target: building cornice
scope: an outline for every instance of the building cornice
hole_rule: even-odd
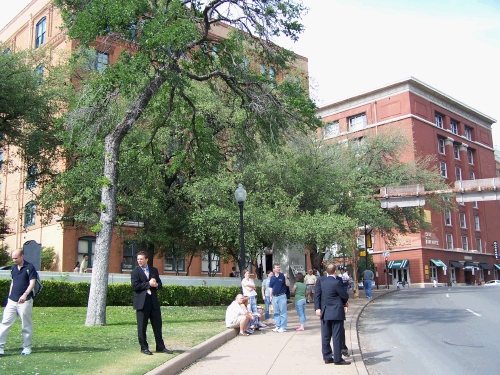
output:
[[[366,92],[361,94],[326,105],[318,109],[316,112],[319,117],[324,117],[365,105],[398,94],[406,92],[410,92],[423,98],[471,122],[489,129],[496,120],[455,99],[428,85],[412,77],[381,87]]]

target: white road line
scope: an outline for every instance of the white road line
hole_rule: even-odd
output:
[[[465,310],[477,316],[481,316],[481,315],[469,309],[467,309]]]

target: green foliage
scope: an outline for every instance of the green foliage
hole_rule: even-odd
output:
[[[49,271],[54,263],[55,259],[55,252],[53,247],[42,247],[41,254],[41,270],[45,271]]]
[[[163,288],[158,291],[159,300],[162,306],[218,306],[222,305],[226,306],[230,304],[238,293],[241,293],[241,287],[237,286],[189,286],[171,285],[163,285]],[[43,287],[43,291],[34,301],[35,306],[46,307],[70,307],[87,306],[90,283],[86,282],[72,282],[49,280],[42,280]],[[119,284],[109,284],[107,295],[107,306],[132,306],[133,291],[129,283],[121,283]],[[0,279],[0,296],[7,296],[10,285],[10,279]]]
[[[12,262],[11,258],[10,253],[8,250],[8,246],[7,244],[3,244],[1,245],[0,246],[0,265],[6,265],[10,262]]]

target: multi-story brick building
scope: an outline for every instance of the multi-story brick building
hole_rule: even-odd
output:
[[[84,233],[80,231],[71,220],[62,220],[62,216],[56,217],[48,224],[43,224],[36,210],[36,182],[29,178],[30,166],[22,165],[12,148],[1,151],[3,160],[19,167],[20,173],[4,173],[0,175],[0,197],[6,209],[10,233],[4,240],[11,250],[21,248],[25,242],[34,240],[46,247],[53,247],[56,254],[56,261],[52,271],[72,271],[76,261],[81,261],[86,253],[89,257],[89,267],[91,271],[96,238],[93,232]],[[44,48],[50,46],[55,64],[60,59],[69,56],[76,46],[76,42],[69,40],[63,29],[61,16],[58,8],[53,5],[51,0],[33,0],[13,19],[0,31],[0,41],[4,42],[11,52],[28,48]],[[113,235],[109,271],[113,273],[126,272],[132,269],[135,264],[135,254],[143,248],[138,244],[125,242],[116,229]],[[98,40],[94,43],[96,53],[94,68],[99,71],[115,62],[124,48],[128,48],[130,42],[124,41],[117,37]],[[189,261],[189,275],[193,276],[206,275],[209,271],[209,262],[214,276],[228,276],[235,265],[221,262],[217,256],[207,254]],[[154,263],[160,272],[186,274],[188,262],[184,259],[177,259],[168,256],[160,259],[155,258]],[[306,58],[297,55],[295,68],[306,86],[308,63]],[[270,67],[261,66],[258,62],[250,62],[255,68],[280,80],[286,77],[275,71]],[[228,35],[230,27],[223,24],[216,24],[213,28],[213,36],[220,38]],[[133,231],[142,224],[135,222],[125,223],[125,230]],[[272,254],[267,254],[260,261],[272,265]],[[43,75],[43,65],[36,69]]]
[[[469,180],[489,178],[497,175],[491,129],[494,119],[470,107],[414,78],[409,78],[319,108],[317,112],[325,124],[322,135],[324,139],[339,137],[359,138],[366,134],[372,134],[396,127],[404,132],[414,146],[414,150],[409,149],[404,158],[411,161],[419,155],[434,155],[441,174],[452,187],[456,180]],[[495,261],[492,242],[500,240],[498,230],[500,223],[500,206],[498,200],[458,204],[456,210],[438,212],[425,208],[433,229],[399,237],[396,246],[390,248],[380,237],[375,236],[373,255],[378,284],[386,284],[386,274],[388,284],[395,284],[403,279],[411,284],[430,285],[435,279],[440,283],[472,284],[500,278],[500,261]],[[388,263],[388,273],[384,272],[386,266],[383,252],[389,252]]]

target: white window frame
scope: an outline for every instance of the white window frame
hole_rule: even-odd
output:
[[[35,30],[35,49],[39,47],[43,44],[45,43],[46,35],[47,18],[43,17],[36,25]]]
[[[447,154],[446,153],[445,140],[441,138],[438,138],[438,152],[443,155]]]
[[[337,121],[330,122],[326,124],[323,128],[323,139],[328,139],[333,138],[339,135],[340,133],[340,127],[338,119]]]
[[[447,249],[452,250],[454,248],[453,245],[453,235],[448,233],[445,236],[445,240],[447,245]]]
[[[458,145],[454,144],[453,147],[454,153],[454,157],[456,160],[460,160],[460,149]]]
[[[96,62],[95,68],[97,71],[101,73],[102,72],[109,66],[109,54],[105,53],[106,52],[97,51]]]
[[[457,166],[455,166],[455,169],[456,181],[462,181],[462,172],[461,167]]]
[[[470,173],[470,180],[475,180],[476,178],[475,173],[476,172],[472,171]]]
[[[437,127],[443,129],[444,127],[444,116],[438,113],[436,113],[435,116],[435,123]]]
[[[462,242],[462,246],[463,250],[468,251],[469,249],[468,241],[468,237],[464,235],[465,236],[461,236]]]
[[[467,228],[466,215],[464,212],[460,212],[459,214],[460,228],[466,229]]]
[[[467,126],[465,126],[465,130],[464,134],[465,138],[472,141],[472,128]]]
[[[444,221],[446,226],[452,226],[452,217],[451,210],[445,210],[444,215]]]
[[[349,127],[349,131],[352,132],[360,130],[366,128],[367,123],[366,114],[367,113],[362,113],[348,118]]]
[[[448,177],[447,174],[447,167],[446,162],[441,161],[440,164],[440,173],[442,177],[446,178]]]
[[[480,223],[480,217],[476,215],[474,217],[474,228],[476,231],[480,231],[481,230]]]
[[[478,201],[474,201],[472,205],[473,208],[478,209],[479,208],[478,203]]]
[[[476,238],[476,249],[477,251],[482,253],[483,251],[482,246],[482,242],[481,238]]]
[[[468,163],[471,165],[474,165],[474,152],[472,150],[468,149],[467,152],[468,159]]]
[[[458,134],[458,123],[456,121],[452,120],[450,122],[450,129],[453,134]]]

